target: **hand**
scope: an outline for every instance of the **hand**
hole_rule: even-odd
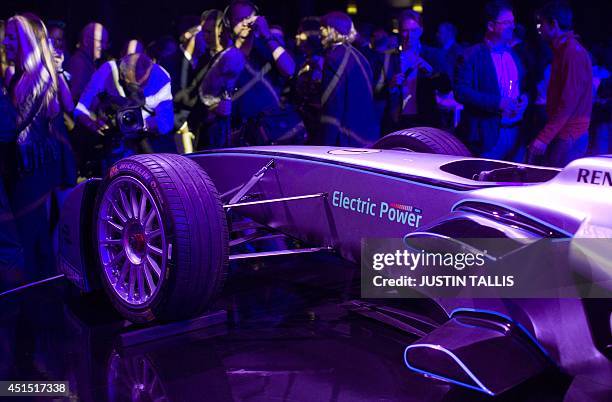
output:
[[[64,60],[64,56],[63,53],[56,51],[55,51],[53,55],[53,60],[57,71],[61,71],[62,69],[63,64]]]
[[[264,16],[259,16],[256,20],[254,26],[255,29],[259,36],[264,37],[262,38],[268,39],[271,37],[271,33],[267,21]]]
[[[528,147],[528,151],[530,155],[535,156],[540,156],[544,154],[546,152],[547,144],[536,138]]]
[[[433,73],[433,67],[424,60],[423,58],[419,57],[417,58],[416,64],[417,68],[428,73],[429,74]]]
[[[255,24],[258,18],[256,15],[252,15],[240,21],[233,29],[234,34],[243,39],[247,38],[255,27]]]
[[[524,116],[525,111],[528,105],[528,99],[526,95],[522,95],[519,99],[515,100],[515,104],[514,109],[512,112],[510,116],[511,116],[517,121],[522,120]]]
[[[543,161],[543,157],[546,151],[547,145],[541,141],[536,138],[527,148],[526,162],[529,164],[541,164]]]
[[[499,108],[502,112],[502,113],[509,114],[515,111],[517,107],[517,103],[515,100],[508,97],[502,97],[500,101]]]
[[[83,124],[88,130],[97,134],[101,136],[105,136],[107,134],[104,132],[110,128],[105,121],[104,121],[100,119],[95,120],[88,118],[86,118],[83,122]]]
[[[526,109],[528,105],[528,100],[527,96],[523,94],[524,95],[521,95],[516,106],[519,113],[522,114]]]

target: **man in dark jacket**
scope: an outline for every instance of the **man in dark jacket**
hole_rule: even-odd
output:
[[[384,133],[400,129],[418,126],[440,126],[440,117],[436,99],[436,91],[447,94],[450,90],[450,83],[447,75],[444,71],[442,54],[438,49],[422,44],[423,23],[420,15],[412,10],[405,10],[398,17],[400,41],[400,47],[391,53],[385,81],[385,87],[387,102],[383,127]]]
[[[458,67],[455,82],[455,91],[456,99],[465,106],[458,131],[475,154],[483,157],[495,159],[523,159],[519,154],[519,129],[527,103],[527,98],[524,94],[524,71],[519,58],[509,46],[514,28],[514,17],[510,4],[503,1],[493,1],[485,7],[487,30],[484,42],[467,50],[464,60]]]

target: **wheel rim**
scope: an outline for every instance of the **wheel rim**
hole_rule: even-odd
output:
[[[165,388],[161,381],[153,362],[150,361],[148,357],[140,355],[139,356],[123,358],[115,351],[113,351],[109,360],[107,374],[108,386],[108,401],[121,401],[125,400],[138,401],[169,401]]]
[[[114,293],[125,303],[135,306],[140,306],[149,302],[158,292],[166,270],[167,258],[167,243],[160,212],[149,190],[138,179],[128,176],[123,176],[114,180],[105,191],[100,205],[97,226],[98,251],[101,265],[105,277]]]

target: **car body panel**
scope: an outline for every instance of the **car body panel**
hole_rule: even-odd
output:
[[[250,193],[260,194],[259,199],[270,199],[308,194],[327,193],[327,198],[312,199],[276,204],[268,204],[240,208],[240,214],[247,216],[258,222],[309,243],[334,247],[343,257],[352,261],[359,261],[361,240],[364,236],[364,228],[368,228],[367,237],[400,237],[435,219],[447,214],[453,205],[461,199],[461,191],[412,181],[402,177],[375,173],[340,164],[333,164],[312,160],[262,154],[211,154],[193,158],[207,172],[222,195],[246,181],[273,158],[275,164],[273,169],[263,177]],[[389,215],[392,205],[413,211],[402,210],[399,223],[397,213]],[[229,155],[239,169],[228,171],[227,159]]]
[[[454,156],[419,154],[388,150],[360,153],[360,149],[350,149],[326,147],[258,147],[213,151],[189,156],[206,170],[222,195],[247,182],[250,177],[270,161],[274,159],[275,167],[261,179],[253,191],[262,199],[269,199],[319,193],[327,193],[326,203],[316,199],[284,203],[281,209],[276,204],[241,208],[241,212],[257,221],[310,243],[336,247],[342,256],[352,261],[358,261],[361,237],[401,237],[447,215],[465,201],[479,201],[501,206],[521,213],[568,236],[576,232],[587,215],[582,191],[568,193],[566,184],[557,177],[545,183],[496,183],[471,180],[441,170],[440,166],[463,159]],[[359,207],[360,202],[369,200],[377,206],[365,213]],[[595,205],[598,213],[601,206]]]

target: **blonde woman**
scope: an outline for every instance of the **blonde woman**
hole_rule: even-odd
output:
[[[11,173],[6,178],[7,192],[20,240],[24,248],[26,275],[33,279],[50,274],[53,269],[46,204],[52,191],[60,185],[69,186],[75,183],[75,174],[72,163],[63,163],[68,160],[72,160],[70,148],[67,142],[59,95],[61,86],[57,73],[52,50],[49,43],[45,27],[41,20],[32,15],[17,15],[7,21],[4,43],[7,57],[14,65],[15,70],[8,86],[8,94],[16,111],[16,139],[12,151],[8,156],[12,159],[8,164]]]

